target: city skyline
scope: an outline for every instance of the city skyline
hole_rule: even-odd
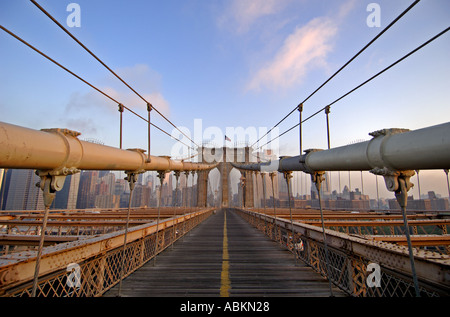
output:
[[[255,1],[164,1],[136,1],[131,5],[124,1],[78,1],[80,26],[70,26],[71,1],[42,0],[37,2],[177,125],[184,128],[194,137],[198,119],[203,123],[197,140],[206,141],[210,128],[216,128],[235,142],[236,136],[226,135],[227,128],[254,128],[261,137],[260,128],[270,129],[302,100],[410,5],[413,1],[309,1],[305,0]],[[43,58],[2,31],[0,69],[3,84],[0,88],[2,121],[37,129],[58,127],[73,129],[83,134],[79,137],[96,139],[107,145],[119,146],[119,115],[116,104]],[[450,110],[446,103],[449,99],[448,53],[450,46],[449,35],[445,35],[331,108],[330,118],[331,146],[335,147],[370,138],[368,133],[383,128],[401,128],[416,129],[448,121]],[[450,4],[444,0],[419,3],[341,73],[304,105],[304,117],[310,115],[447,27]],[[145,117],[146,105],[71,39],[29,1],[3,1],[0,5],[0,23],[79,75],[96,85]],[[325,115],[318,115],[303,126],[303,148],[327,148]],[[124,148],[146,148],[146,124],[125,111],[124,128]],[[448,195],[443,171],[421,171],[420,186],[423,192],[434,190],[442,196]],[[155,155],[170,155],[177,143],[153,128],[151,152]],[[277,140],[278,155],[299,155],[298,128]],[[379,26],[369,26],[368,19],[372,13],[368,10],[371,3],[379,4]],[[175,129],[155,113],[152,121],[170,133]],[[295,112],[279,128],[280,133],[299,122]],[[374,177],[366,177],[370,183],[374,183]],[[413,190],[417,196],[417,180]]]
[[[123,179],[124,173],[105,171],[84,171],[67,177],[62,191],[57,193],[51,209],[65,209],[69,210],[99,208],[110,208],[114,209],[127,207],[130,193],[128,183]],[[161,190],[161,206],[172,206],[177,201],[178,206],[196,204],[197,186],[192,186],[192,175],[187,183],[184,173],[179,179],[178,191],[175,195],[176,183],[173,173],[166,173],[162,189],[156,172],[147,172],[139,176],[132,199],[131,207],[158,207],[158,195]],[[395,200],[392,196],[384,187],[383,180],[379,177],[378,191],[375,196],[370,194],[373,189],[367,188],[367,182],[355,177],[368,177],[354,171],[349,183],[349,173],[341,173],[341,183],[338,179],[340,174],[327,172],[322,188],[322,199],[327,203],[331,200],[366,200],[368,204],[363,207],[345,207],[353,209],[396,209]],[[10,170],[4,176],[0,189],[1,204],[0,209],[7,210],[38,210],[43,209],[43,200],[41,192],[36,185],[39,179],[32,170]],[[314,184],[312,187],[308,175],[295,171],[291,180],[291,197],[295,200],[311,201],[312,205],[318,199]],[[208,184],[208,204],[215,207],[221,199],[220,180],[220,173],[210,172]],[[229,177],[230,194],[229,199],[233,206],[242,204],[242,192],[240,188],[240,180],[241,174],[234,168]],[[274,180],[274,186],[275,200],[283,206],[288,203],[286,182],[282,174],[278,173]],[[410,206],[422,206],[416,201],[421,200],[447,198],[432,190],[425,190],[422,187],[420,199],[417,190],[412,190],[408,192],[409,199],[413,199],[416,203]],[[263,193],[262,177],[258,176],[258,186],[254,188],[254,197],[255,207],[262,207]],[[268,205],[272,204],[272,192],[270,178],[266,176],[266,198]],[[331,204],[328,208],[339,208]]]

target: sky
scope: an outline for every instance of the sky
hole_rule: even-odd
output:
[[[36,0],[39,4],[156,108],[198,144],[205,142],[222,145],[226,134],[233,144],[244,139],[252,144],[290,112],[411,4],[411,0],[333,0],[135,0],[131,1],[117,0]],[[81,139],[95,139],[114,147],[119,147],[119,116],[117,104],[105,97],[7,34],[0,31],[0,121],[36,129],[61,127],[82,132]],[[332,106],[330,116],[331,147],[340,146],[360,140],[368,140],[370,132],[385,128],[405,128],[413,130],[450,121],[450,77],[450,33],[435,41],[368,84]],[[303,118],[307,117],[344,94],[449,26],[450,4],[448,0],[422,0],[356,59],[304,104]],[[142,116],[147,117],[146,104],[65,33],[31,2],[23,0],[0,0],[0,24],[89,82]],[[124,112],[123,148],[147,148],[147,123],[128,112]],[[303,124],[303,148],[327,148],[325,114],[321,113]],[[188,149],[153,127],[151,154],[184,157]],[[299,155],[298,128],[293,130],[271,143],[279,155]],[[446,177],[441,170],[428,183],[421,178],[422,192],[431,187],[443,195],[447,195]],[[188,140],[156,113],[152,111],[152,122],[175,137],[189,144]],[[271,135],[261,140],[261,145],[299,122],[298,113],[293,112]],[[79,15],[72,9],[70,3],[78,5]],[[379,25],[369,25],[368,20],[379,21]],[[379,10],[369,10],[373,2]]]

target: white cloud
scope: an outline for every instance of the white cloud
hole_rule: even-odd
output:
[[[233,0],[219,19],[219,24],[222,28],[226,26],[234,30],[238,33],[245,33],[261,18],[279,13],[285,8],[288,3],[292,2],[292,0]]]
[[[287,37],[282,46],[273,59],[260,69],[256,73],[250,81],[247,87],[250,90],[259,90],[265,87],[275,89],[282,87],[289,87],[302,81],[310,68],[325,64],[327,55],[332,49],[332,40],[337,32],[337,26],[331,19],[322,17],[311,20],[309,23],[302,27],[297,27],[293,33]]]
[[[160,75],[142,63],[131,67],[126,67],[114,70],[118,75],[146,100],[152,104],[156,109],[166,116],[170,114],[170,103],[165,99],[160,91]],[[80,111],[89,110],[87,111],[98,110],[102,111],[106,114],[117,113],[118,107],[110,99],[104,96],[99,92],[92,90],[87,93],[83,94],[76,92],[72,94],[66,108],[66,112]],[[146,114],[147,108],[145,102],[115,77],[111,74],[108,78],[103,79],[103,85],[98,87],[103,92],[132,110],[141,113],[143,109]]]
[[[302,83],[309,71],[319,67],[326,67],[327,63],[327,57],[332,50],[334,45],[333,41],[337,34],[339,29],[339,25],[355,5],[355,0],[349,0],[344,3],[331,15],[314,18],[304,25],[298,25],[292,33],[286,37],[281,47],[276,52],[271,59],[257,69],[252,75],[246,87],[247,90],[256,91],[263,89],[277,90],[281,88],[286,89]]]
[[[118,104],[103,95],[99,92],[92,89],[87,92],[73,92],[70,97],[65,107],[63,116],[60,120],[65,126],[80,132],[84,135],[101,139],[109,138],[112,135],[116,135],[118,127],[117,123],[119,119]],[[170,104],[164,97],[160,91],[160,85],[161,79],[159,74],[149,68],[147,65],[140,64],[130,67],[126,67],[114,70],[117,74],[168,119],[170,116]],[[103,79],[96,86],[103,92],[144,118],[147,119],[147,110],[146,103],[138,96],[111,74],[111,75]],[[152,118],[152,122],[164,120],[153,111]],[[125,120],[134,115],[125,110]]]
[[[170,107],[169,102],[165,99],[160,91],[161,89],[161,75],[151,69],[145,64],[138,64],[131,67],[125,67],[115,70],[116,73],[146,100],[151,103],[154,107],[166,117],[170,115]],[[122,87],[115,90],[109,86],[106,90],[111,90],[124,105],[134,109],[142,109],[146,111],[146,105],[144,101],[127,87],[114,77],[112,77],[110,84],[119,82],[121,86],[114,85],[117,87]]]

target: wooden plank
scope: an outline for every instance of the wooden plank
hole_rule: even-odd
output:
[[[125,279],[122,283],[121,296],[144,297],[169,297],[186,296],[219,297],[220,293],[222,268],[224,209],[206,220],[186,236],[156,258],[156,262],[151,261]],[[229,261],[229,278],[231,282],[230,296],[330,296],[328,282],[321,276],[300,261],[296,262],[292,254],[267,238],[261,233],[246,222],[237,214],[227,209],[227,226]],[[118,285],[103,295],[107,297],[118,295]],[[335,296],[344,296],[344,293],[337,289],[333,289]]]
[[[4,234],[0,234],[0,245],[18,245],[35,246],[39,245],[40,235],[26,235]],[[44,241],[44,245],[46,246],[55,244],[60,243],[75,241],[84,238],[81,236],[58,236],[46,235]]]
[[[411,242],[413,246],[439,246],[450,245],[450,235],[429,235],[425,236],[411,235]],[[407,245],[407,241],[405,236],[388,236],[382,235],[384,236],[368,236],[368,238],[373,240],[380,241],[396,243],[402,245]]]

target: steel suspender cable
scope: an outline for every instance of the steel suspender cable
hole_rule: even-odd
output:
[[[181,172],[179,171],[174,171],[174,175],[176,180],[175,196],[173,200],[172,207],[174,209],[173,216],[173,222],[174,220],[172,227],[173,225],[173,240],[171,246],[172,249],[176,240],[177,232],[177,228],[178,220],[175,220],[177,216],[177,204],[178,196],[179,178],[181,174]]]
[[[141,119],[148,123],[173,139],[187,146],[189,146],[183,142],[170,134],[141,116],[112,97],[85,80],[81,77],[65,67],[50,57],[33,46],[12,32],[1,25],[0,24],[0,29],[1,29],[27,46],[44,57],[58,66],[78,79],[97,91],[106,97],[118,104],[123,106],[123,108],[129,111]]]
[[[131,173],[127,176],[126,180],[128,180],[130,188],[130,192],[128,206],[126,222],[124,238],[122,252],[120,271],[120,275],[118,291],[118,295],[120,298],[121,294],[122,282],[124,274],[125,259],[126,257],[127,238],[129,227],[129,223],[131,210],[132,196],[135,183],[137,179],[136,175],[132,173]]]
[[[148,119],[148,153],[148,157],[147,161],[150,162],[151,160],[151,115],[152,105],[149,103],[147,103]]]
[[[357,57],[364,51],[388,30],[421,0],[417,0],[413,3],[405,10],[385,28],[378,34],[368,43],[356,54],[349,60],[338,70],[321,85],[314,91],[302,102],[290,112],[281,120],[256,142],[252,146],[260,141],[263,137],[267,135],[276,127],[292,114],[296,110],[298,110],[300,106],[302,107],[304,103],[316,93],[347,66]]]
[[[267,221],[266,204],[266,184],[265,177],[266,173],[265,172],[261,172],[262,183],[263,195],[263,204],[265,220],[264,221],[264,233],[268,235]]]
[[[322,231],[323,235],[323,243],[325,251],[325,261],[327,274],[327,278],[329,283],[330,296],[333,297],[333,292],[331,278],[332,278],[330,270],[329,255],[327,241],[326,242],[327,237],[324,224],[324,219],[322,205],[322,199],[320,191],[321,190],[320,181],[319,179],[316,183],[317,193],[318,191],[319,206],[321,218]],[[316,177],[320,177],[322,176],[318,176]]]
[[[36,297],[36,295],[38,284],[40,267],[40,263],[42,254],[42,250],[44,245],[45,234],[47,226],[48,217],[49,211],[50,206],[45,206],[44,216],[43,221],[41,227],[41,234],[39,242],[38,249],[36,257],[35,271],[33,281],[31,295],[31,297]]]
[[[118,79],[124,84],[131,90],[147,104],[150,103],[143,97],[127,83],[119,76],[99,58],[91,51],[80,41],[73,35],[62,25],[54,18],[41,6],[34,0],[29,0],[34,4],[45,14],[56,24],[81,46],[92,56],[106,68]],[[151,107],[163,118],[176,129],[186,137],[194,144],[198,147],[200,147],[184,133],[168,119],[160,112],[153,106]]]
[[[158,171],[158,177],[160,180],[160,186],[158,198],[158,211],[156,227],[155,236],[154,256],[153,265],[157,264],[156,263],[156,260],[157,254],[159,251],[159,232],[160,212],[162,191],[163,187],[164,179],[166,175],[166,171]]]
[[[326,106],[317,111],[302,121],[301,124],[307,121],[315,116],[320,113],[327,108],[333,105],[365,85],[385,72],[404,60],[412,55],[444,34],[450,30],[450,27],[448,27],[418,47],[408,53],[398,60],[371,77],[359,85],[349,91],[332,102]],[[293,129],[299,126],[300,122],[282,133],[276,137],[272,139],[260,147],[261,148],[266,145],[277,139]]]
[[[272,187],[273,208],[274,212],[274,228],[273,226],[274,237],[275,241],[279,241],[278,238],[277,219],[276,209],[274,189],[274,178],[276,174],[277,176],[277,172],[272,172],[268,175],[270,175]]]
[[[291,236],[288,235],[287,240],[288,248],[289,246],[289,242],[291,245],[293,254],[294,254],[295,263],[297,263],[298,253],[296,247],[297,249],[297,244],[296,240],[294,227],[293,222],[292,210],[291,201],[291,197],[290,184],[291,184],[290,180],[292,177],[292,172],[285,172],[284,175],[286,181],[288,196],[288,200],[290,216],[291,230]]]

